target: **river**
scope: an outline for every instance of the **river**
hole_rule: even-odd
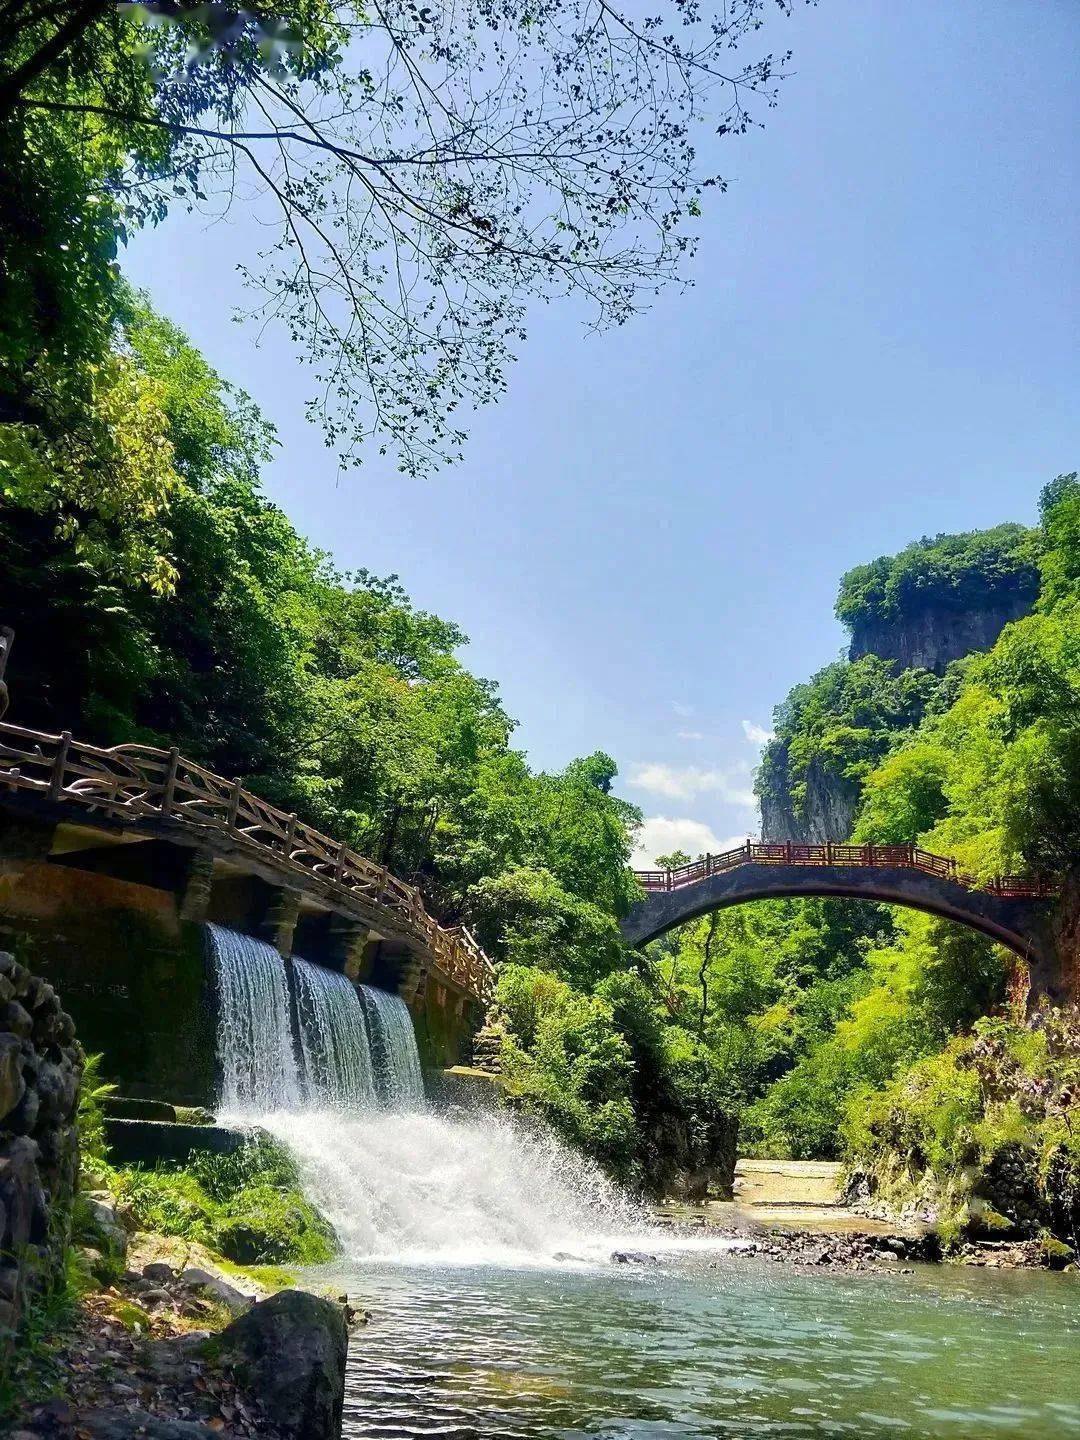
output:
[[[802,1272],[745,1255],[700,1231],[684,1236],[654,1225],[649,1215],[549,1132],[493,1110],[438,1112],[425,1105],[413,1032],[402,1000],[307,966],[296,977],[300,1046],[291,1043],[289,988],[281,958],[270,946],[230,931],[210,930],[220,988],[219,1048],[224,1073],[223,1106],[235,1121],[271,1131],[292,1152],[308,1194],[333,1224],[344,1259],[309,1280],[355,1296],[373,1316],[354,1338],[347,1372],[346,1440],[531,1440],[535,1437],[676,1440],[758,1437],[942,1437],[946,1440],[1080,1436],[1080,1278],[1069,1275],[920,1266],[908,1274]],[[616,1249],[652,1252],[657,1264],[611,1264]]]
[[[670,1258],[655,1266],[463,1267],[372,1265],[338,1270],[332,1277],[369,1307],[373,1318],[355,1337],[349,1364],[344,1436],[352,1440],[431,1436],[446,1440],[513,1440],[523,1437],[647,1437],[651,1440],[703,1440],[707,1437],[945,1437],[951,1440],[984,1440],[987,1436],[1060,1437],[1080,1434],[1080,1282],[1075,1276],[923,1266],[911,1274],[806,1274],[730,1255]]]

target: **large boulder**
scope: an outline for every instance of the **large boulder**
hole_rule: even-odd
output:
[[[277,1426],[294,1440],[337,1440],[341,1432],[348,1330],[342,1306],[303,1291],[287,1289],[259,1303],[229,1325],[220,1337],[220,1360],[233,1369],[241,1383],[257,1397]]]

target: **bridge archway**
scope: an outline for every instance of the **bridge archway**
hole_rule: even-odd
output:
[[[972,887],[953,875],[928,873],[909,864],[784,863],[776,860],[761,862],[749,858],[710,873],[703,864],[700,876],[686,875],[677,883],[656,882],[657,871],[639,877],[649,884],[647,897],[634,906],[621,924],[623,936],[632,946],[641,947],[670,930],[710,912],[753,901],[796,897],[837,898],[891,904],[916,909],[966,926],[1007,947],[1029,966],[1032,994],[1057,998],[1061,979],[1050,931],[1048,898],[1035,894],[1003,894]]]

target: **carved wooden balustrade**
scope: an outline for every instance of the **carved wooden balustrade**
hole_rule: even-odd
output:
[[[912,844],[895,845],[823,843],[811,844],[790,842],[762,843],[748,840],[745,844],[717,855],[708,855],[677,869],[635,871],[636,880],[646,891],[668,891],[695,883],[710,876],[748,864],[812,866],[898,867],[911,869],[953,880],[965,887],[1003,897],[1044,898],[1056,895],[1058,888],[1055,882],[1037,877],[1008,875],[982,882],[960,870],[955,860],[928,852]]]
[[[389,918],[393,931],[425,950],[430,971],[451,981],[484,1002],[492,985],[492,965],[473,936],[464,927],[442,928],[427,912],[419,891],[380,866],[245,789],[239,779],[228,780],[170,750],[135,743],[106,748],[74,741],[69,732],[52,735],[0,722],[0,791],[23,792],[57,804],[71,804],[83,812],[140,825],[226,838],[230,847],[250,853],[254,858],[317,882],[334,897],[361,905],[365,913]]]

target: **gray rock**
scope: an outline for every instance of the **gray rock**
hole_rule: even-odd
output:
[[[39,1244],[45,1239],[47,1228],[46,1206],[37,1166],[39,1147],[31,1140],[20,1136],[6,1145],[6,1153],[0,1154],[0,1201],[5,1213],[5,1225],[1,1248],[6,1254],[19,1254],[26,1244]]]
[[[186,1267],[179,1278],[179,1283],[182,1288],[194,1291],[225,1306],[233,1316],[241,1315],[253,1305],[253,1300],[220,1278],[196,1267]]]
[[[167,1289],[160,1287],[152,1287],[139,1292],[141,1302],[148,1305],[165,1304],[172,1304],[174,1297]]]
[[[29,1038],[33,1029],[33,1019],[26,1009],[17,1001],[11,1000],[0,1008],[0,1029],[23,1039]]]
[[[40,1068],[36,1085],[39,1101],[39,1121],[55,1122],[66,1120],[72,1115],[78,1090],[78,1076],[72,1071],[47,1061]]]
[[[122,1258],[126,1256],[128,1247],[128,1237],[114,1207],[110,1202],[84,1195],[83,1204],[87,1223],[85,1227],[98,1242],[100,1247],[115,1257]]]
[[[176,1270],[166,1262],[158,1261],[149,1263],[143,1267],[142,1274],[145,1279],[160,1285],[172,1283],[176,1277]]]
[[[260,1303],[229,1325],[221,1336],[221,1357],[260,1401],[279,1427],[296,1440],[338,1440],[341,1429],[348,1330],[342,1308],[330,1301],[298,1290],[285,1290]]]
[[[22,1049],[20,1041],[15,1035],[0,1033],[0,1121],[10,1114],[22,1100],[25,1089],[25,1083],[22,1076]]]
[[[27,1088],[20,1102],[10,1113],[5,1122],[5,1127],[15,1134],[27,1136],[33,1132],[37,1124],[39,1109],[39,1100],[36,1088]]]

